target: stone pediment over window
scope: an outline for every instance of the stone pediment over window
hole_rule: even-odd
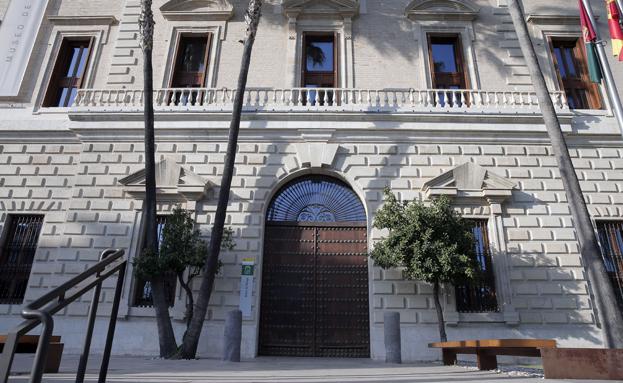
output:
[[[425,183],[423,189],[427,198],[432,198],[443,195],[459,198],[483,198],[500,202],[510,197],[515,186],[515,183],[508,179],[498,175],[474,163],[468,162],[453,169]]]
[[[159,201],[197,201],[201,200],[212,186],[210,182],[197,175],[193,172],[176,163],[174,159],[165,159],[156,164],[155,174],[156,172],[157,197]],[[124,190],[136,198],[140,199],[144,199],[145,195],[145,169],[142,169],[118,181],[124,186]]]
[[[414,21],[473,21],[477,16],[479,11],[478,7],[468,0],[414,0],[409,4],[405,10],[405,15],[410,19]]]
[[[286,16],[290,18],[296,18],[301,15],[310,16],[331,17],[340,16],[344,18],[351,18],[359,12],[359,0],[283,0],[282,4],[282,8]]]
[[[227,21],[233,16],[234,12],[232,4],[227,0],[170,0],[160,7],[160,11],[165,19],[170,20],[199,21]]]

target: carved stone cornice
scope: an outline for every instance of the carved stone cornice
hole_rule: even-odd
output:
[[[467,162],[425,183],[423,189],[427,198],[432,198],[444,195],[453,198],[467,199],[474,198],[485,199],[491,204],[500,204],[512,195],[512,190],[516,187],[515,183],[508,179],[498,175],[478,165],[471,162]]]
[[[346,19],[351,18],[359,13],[359,1],[355,0],[283,0],[282,7],[284,13],[289,19],[293,18],[296,19],[301,15],[319,17],[333,17],[338,16]]]
[[[193,172],[176,163],[173,159],[166,158],[155,165],[156,180],[156,191],[159,201],[171,201],[175,202],[190,201],[199,201],[204,197],[212,185],[209,181],[205,180]],[[137,199],[144,199],[145,195],[145,168],[138,171],[118,181],[124,186],[124,190]]]
[[[94,16],[84,15],[62,16],[56,15],[53,16],[51,15],[46,18],[49,22],[55,25],[61,25],[65,26],[70,25],[114,25],[118,23],[118,21],[115,16],[109,15],[98,15]]]
[[[226,0],[170,0],[160,7],[160,11],[164,18],[168,20],[197,21],[228,21],[234,14],[234,9],[231,3]]]
[[[468,0],[414,0],[405,8],[405,14],[411,21],[472,21],[477,18],[479,11],[478,7]]]

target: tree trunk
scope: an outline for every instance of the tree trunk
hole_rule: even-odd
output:
[[[209,302],[213,288],[216,275],[223,234],[226,215],[234,169],[242,109],[253,47],[261,13],[262,0],[250,0],[245,18],[247,23],[247,30],[237,88],[235,96],[231,123],[229,130],[228,144],[222,181],[220,186],[219,197],[209,247],[209,251],[204,269],[200,288],[193,316],[190,325],[185,334],[179,355],[179,357],[187,359],[195,358],[199,340],[207,312]]]
[[[439,282],[435,282],[433,286],[433,291],[435,307],[437,315],[440,339],[441,342],[447,342],[447,337],[445,329],[445,322],[441,305],[440,300],[440,286]]]
[[[145,184],[146,192],[143,206],[145,233],[145,247],[151,255],[158,256],[158,243],[156,217],[156,195],[155,162],[154,116],[153,103],[153,75],[152,58],[153,36],[153,15],[151,9],[151,0],[141,0],[140,28],[141,32],[141,45],[143,50],[144,88],[145,158]],[[168,303],[166,297],[166,289],[163,275],[151,278],[152,292],[152,300],[155,311],[158,330],[160,353],[160,357],[169,357],[174,354],[177,348],[169,313]]]
[[[580,250],[584,265],[587,270],[588,280],[592,289],[593,299],[605,337],[606,346],[612,348],[623,348],[623,317],[618,307],[615,294],[603,263],[596,236],[577,176],[575,172],[560,124],[533,46],[528,31],[523,11],[519,0],[509,0],[509,10],[518,37],[519,43],[527,64],[539,102],[545,124],[560,171],[561,177],[568,200],[580,246]]]
[[[179,283],[185,292],[187,296],[187,300],[185,316],[187,329],[189,327],[193,315],[194,309],[194,300],[193,293],[191,287],[191,279],[186,283],[183,278],[183,272],[177,275]]]

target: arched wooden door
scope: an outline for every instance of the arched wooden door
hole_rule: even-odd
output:
[[[369,357],[369,325],[367,231],[365,210],[359,198],[348,185],[336,179],[318,176],[311,176],[294,180],[282,188],[272,201],[267,214],[263,259],[259,355],[334,357]]]

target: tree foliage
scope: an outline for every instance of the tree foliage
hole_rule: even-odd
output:
[[[416,200],[400,202],[390,190],[386,188],[384,205],[377,211],[374,221],[374,228],[387,231],[387,235],[375,244],[370,256],[377,265],[385,269],[392,268],[402,268],[405,279],[422,281],[433,284],[435,303],[439,318],[441,339],[445,338],[445,331],[442,327],[443,319],[438,299],[439,288],[441,284],[459,284],[468,282],[477,278],[479,274],[479,266],[474,255],[475,245],[472,229],[473,225],[456,212],[447,197],[443,196],[427,204]]]
[[[440,197],[428,205],[418,201],[399,202],[394,194],[385,190],[385,205],[377,212],[373,226],[378,229],[389,229],[389,235],[376,243],[371,255],[376,264],[383,268],[404,267],[404,275],[407,279],[424,281],[430,283],[459,283],[474,279],[477,275],[478,266],[474,256],[474,240],[471,223],[460,216],[453,208],[448,197]]]
[[[147,251],[134,259],[135,275],[148,280],[155,277],[163,277],[168,274],[173,273],[186,293],[187,297],[187,309],[186,316],[187,322],[192,317],[194,302],[192,291],[192,280],[199,276],[207,258],[208,248],[206,243],[201,237],[200,231],[195,228],[195,222],[190,211],[184,210],[178,205],[167,219],[162,232],[162,238],[158,254]],[[233,231],[229,228],[225,228],[221,248],[227,250],[232,250],[235,245],[233,239]],[[219,269],[223,265],[219,260]]]

